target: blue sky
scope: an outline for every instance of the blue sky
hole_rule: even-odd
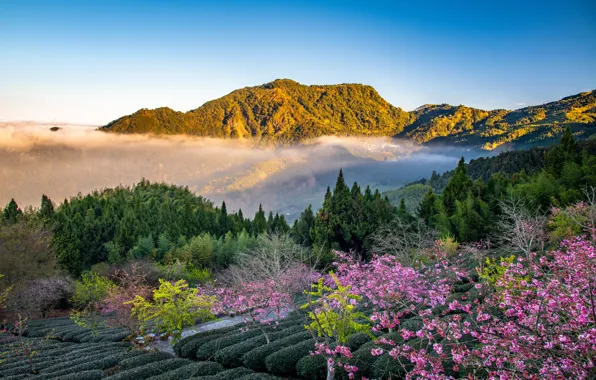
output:
[[[372,85],[392,104],[410,110],[426,103],[464,104],[484,108],[514,108],[555,100],[565,96],[596,88],[596,3],[590,0],[566,1],[312,1],[111,1],[54,1],[0,0],[0,121],[25,120],[80,123],[100,125],[141,108],[167,106],[185,112],[237,88],[265,83],[278,78],[290,78],[305,84],[362,83]]]

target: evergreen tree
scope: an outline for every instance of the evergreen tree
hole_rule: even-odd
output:
[[[307,209],[302,212],[299,219],[296,221],[292,230],[292,235],[296,243],[301,244],[308,247],[312,246],[314,239],[314,234],[312,230],[314,226],[315,222],[315,217],[312,209],[312,205],[309,205]]]
[[[427,225],[430,225],[431,221],[434,214],[434,207],[436,199],[435,195],[432,189],[429,190],[424,196],[419,205],[417,213],[419,217],[423,219]]]
[[[41,205],[39,211],[39,216],[44,223],[49,223],[53,220],[54,216],[54,206],[51,200],[44,194],[41,199]]]
[[[261,203],[257,212],[253,220],[253,232],[256,236],[257,235],[261,234],[267,231],[267,221],[265,217],[265,214],[262,208],[262,207]]]
[[[451,213],[455,212],[456,204],[457,201],[462,201],[467,197],[467,193],[470,188],[471,180],[467,177],[464,158],[462,157],[458,164],[453,176],[445,188],[442,194],[443,203],[447,212]]]
[[[6,206],[3,211],[3,218],[5,223],[10,224],[14,224],[23,216],[23,212],[22,211],[18,206],[14,199],[11,199],[11,200]]]

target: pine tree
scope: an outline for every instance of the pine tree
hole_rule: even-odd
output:
[[[39,211],[39,216],[44,223],[47,224],[51,222],[53,220],[54,216],[54,206],[51,200],[44,194],[41,199],[41,205]]]
[[[429,190],[424,196],[419,205],[417,213],[419,217],[423,219],[427,225],[430,225],[432,217],[434,214],[434,206],[436,198],[432,189]]]
[[[299,219],[297,219],[292,230],[292,235],[296,243],[304,245],[308,247],[312,246],[314,239],[314,233],[312,230],[314,226],[315,222],[315,217],[312,209],[312,205],[309,205],[307,209],[302,212]]]
[[[464,158],[462,157],[458,164],[453,176],[445,188],[442,194],[442,198],[446,210],[449,214],[455,212],[456,202],[465,200],[472,181],[467,177]]]
[[[10,199],[12,200],[8,203],[4,209],[3,214],[3,218],[5,223],[10,224],[14,224],[23,216],[23,212],[22,211],[18,206],[14,199]]]
[[[257,212],[254,217],[252,225],[254,234],[257,235],[264,233],[267,231],[267,221],[261,204],[259,204],[259,208]]]

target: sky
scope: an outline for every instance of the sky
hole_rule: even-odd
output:
[[[303,0],[299,1],[125,1],[56,1],[0,0],[0,121],[20,120],[102,125],[139,109],[167,106],[180,111],[188,111],[241,87],[259,85],[280,78],[289,78],[305,84],[361,83],[371,85],[392,104],[410,110],[427,103],[464,104],[485,109],[505,108],[512,109],[551,101],[584,91],[596,89],[596,4],[593,0],[545,1],[350,1]]]

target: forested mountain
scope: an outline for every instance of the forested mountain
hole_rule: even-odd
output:
[[[211,101],[196,109],[185,113],[174,111],[168,108],[161,108],[153,110],[143,109],[114,121],[101,129],[110,131],[124,133],[184,134],[222,138],[243,138],[254,137],[261,140],[279,143],[295,142],[326,135],[390,136],[401,132],[405,126],[411,122],[412,115],[388,103],[372,87],[358,84],[350,84],[319,86],[305,86],[291,80],[284,79],[258,86],[239,89],[221,98]]]
[[[122,117],[99,129],[119,133],[183,134],[224,138],[254,138],[257,142],[277,144],[295,143],[325,135],[348,136],[391,136],[411,139],[419,143],[443,143],[469,145],[491,150],[506,143],[521,147],[550,144],[558,139],[566,126],[570,126],[574,134],[582,139],[596,132],[596,91],[582,93],[543,105],[527,107],[512,111],[506,110],[487,111],[464,106],[440,105],[425,105],[412,112],[407,112],[388,103],[372,87],[360,84],[318,85],[307,86],[288,79],[280,79],[264,85],[239,89],[221,98],[208,102],[196,109],[185,113],[172,110],[168,108],[142,109],[131,115]]]
[[[490,181],[493,175],[509,177],[516,176],[532,176],[548,168],[559,173],[563,172],[563,162],[558,162],[557,155],[558,145],[547,148],[538,147],[526,150],[504,152],[492,157],[482,157],[475,159],[464,165],[465,171],[471,180],[478,180],[486,183]],[[416,212],[419,205],[426,193],[432,191],[441,194],[456,173],[456,169],[440,174],[435,172],[428,178],[423,178],[417,181],[410,183],[399,189],[387,191],[383,193],[394,205],[400,204],[402,198],[410,212]],[[596,153],[596,138],[592,137],[584,141],[577,142],[577,151],[588,157],[594,157]],[[569,182],[575,176],[579,182],[581,173],[568,168],[568,172],[565,176]]]

